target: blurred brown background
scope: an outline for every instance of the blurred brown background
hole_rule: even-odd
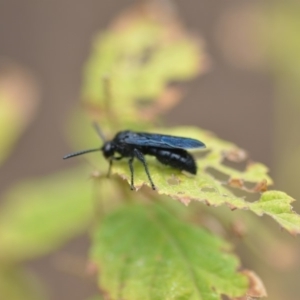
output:
[[[79,100],[82,69],[90,50],[91,41],[95,33],[106,27],[111,19],[124,8],[136,1],[127,0],[121,1],[78,0],[44,1],[0,0],[0,56],[10,59],[31,71],[37,80],[40,90],[41,104],[36,118],[21,139],[12,156],[1,169],[0,190],[3,191],[11,185],[26,177],[44,175],[65,167],[61,157],[70,150],[64,139],[63,132],[64,122],[74,104]],[[272,169],[271,173],[277,180],[277,188],[282,189],[296,198],[298,191],[280,181],[280,170],[275,158],[285,154],[273,150],[280,142],[276,130],[280,129],[280,123],[275,125],[276,117],[276,81],[269,69],[260,65],[256,45],[252,48],[254,39],[248,23],[240,24],[246,10],[251,25],[257,11],[266,9],[262,4],[265,0],[251,2],[251,6],[244,0],[186,0],[174,1],[183,22],[194,32],[202,37],[205,42],[205,47],[210,57],[210,71],[187,84],[185,100],[167,114],[166,120],[169,125],[192,124],[211,130],[224,139],[229,140],[248,150],[253,159],[264,163]],[[67,299],[78,300],[94,294],[96,290],[92,283],[63,272],[56,267],[51,256],[30,264],[46,282],[51,299]],[[71,243],[63,251],[70,251],[75,255],[84,255],[88,243],[84,237]],[[295,282],[289,286],[282,285],[286,299],[293,299],[299,288]],[[290,271],[286,271],[278,276],[288,276]],[[282,234],[276,224],[275,229]],[[249,7],[255,7],[253,11]]]

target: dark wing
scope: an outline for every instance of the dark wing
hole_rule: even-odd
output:
[[[162,148],[192,149],[195,148],[204,148],[206,147],[204,143],[195,139],[166,135],[146,133],[129,132],[131,133],[125,136],[123,141],[128,144],[142,146],[148,146]]]

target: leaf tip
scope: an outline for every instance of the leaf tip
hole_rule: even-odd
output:
[[[262,281],[258,275],[254,272],[249,270],[243,270],[241,273],[246,276],[249,282],[249,286],[248,290],[246,294],[247,300],[249,297],[258,298],[267,297],[267,292],[265,287]],[[237,298],[240,299],[244,299],[242,298]]]

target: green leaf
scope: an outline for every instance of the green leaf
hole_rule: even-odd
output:
[[[0,211],[0,239],[1,243],[0,252],[0,261],[16,261],[30,258],[47,253],[56,249],[75,236],[83,232],[91,222],[93,215],[93,202],[92,187],[87,177],[86,169],[82,168],[77,168],[72,170],[53,175],[48,176],[41,179],[33,179],[14,187],[7,194]]]
[[[14,300],[41,300],[47,298],[43,294],[37,278],[33,276],[33,274],[24,271],[20,269],[15,268],[11,268],[0,266],[0,291],[1,299]]]
[[[201,229],[180,221],[157,205],[153,204],[146,206],[128,206],[108,216],[94,234],[91,258],[97,264],[99,271],[98,283],[101,290],[112,299],[145,299],[163,299],[167,300],[176,299],[202,299],[209,300],[221,299],[221,295],[226,295],[230,297],[237,297],[245,294],[248,287],[248,279],[236,270],[239,266],[238,260],[229,253],[229,245],[220,239]]]

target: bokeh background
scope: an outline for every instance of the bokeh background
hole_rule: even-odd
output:
[[[184,100],[166,115],[166,123],[170,125],[190,124],[208,129],[223,138],[237,144],[248,151],[253,159],[268,165],[275,180],[275,188],[283,190],[296,199],[300,199],[300,190],[298,180],[300,172],[300,141],[299,137],[300,87],[300,4],[291,0],[278,1],[208,0],[173,0],[173,4],[186,26],[203,40],[205,49],[208,55],[207,72],[185,85],[186,91]],[[42,176],[67,167],[60,157],[71,150],[66,142],[64,134],[65,122],[75,104],[79,102],[83,67],[89,54],[92,40],[96,33],[106,28],[114,16],[137,1],[62,0],[42,1],[0,0],[0,65],[14,69],[17,74],[27,74],[29,88],[21,88],[18,92],[34,99],[29,114],[32,121],[19,140],[11,156],[0,168],[0,194],[4,193],[9,187],[25,178]],[[46,283],[45,288],[51,299],[84,299],[96,293],[96,286],[88,280],[77,275],[75,271],[60,266],[60,262],[66,255],[78,263],[78,270],[84,263],[84,256],[88,248],[88,241],[84,236],[73,241],[58,253],[29,263],[28,267],[35,270]],[[243,264],[260,274],[270,294],[270,299],[297,299],[300,289],[298,282],[300,257],[298,240],[281,231],[278,225],[271,224],[283,242],[293,246],[284,248],[273,260],[283,260],[283,264],[266,265],[262,259],[254,266],[245,253],[241,252]],[[296,202],[294,208],[300,212],[300,205]]]

